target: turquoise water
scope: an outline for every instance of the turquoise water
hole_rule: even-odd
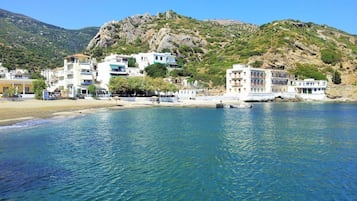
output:
[[[36,121],[0,129],[0,200],[244,200],[357,200],[357,105],[353,104],[281,103],[254,104],[253,109],[171,108],[152,108],[106,111],[65,120],[56,119],[41,121]]]

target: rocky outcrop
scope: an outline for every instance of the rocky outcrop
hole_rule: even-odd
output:
[[[189,25],[190,21],[196,25],[200,23],[204,23],[204,26],[213,27],[213,29],[222,28],[225,26],[236,27],[235,31],[228,35],[231,37],[236,35],[238,27],[241,32],[252,32],[256,30],[257,26],[236,21],[199,21],[182,16],[172,11],[168,11],[154,16],[148,14],[132,16],[120,21],[115,21],[109,22],[103,25],[95,37],[90,42],[87,47],[87,51],[93,49],[96,47],[103,47],[103,48],[122,44],[124,40],[126,44],[135,43],[136,39],[143,43],[147,43],[149,47],[149,51],[156,51],[169,50],[173,52],[179,53],[179,47],[182,46],[193,48],[197,47],[202,49],[203,53],[207,51],[207,36],[199,32],[196,28]]]
[[[294,45],[298,48],[303,51],[305,51],[314,56],[315,55],[317,54],[316,51],[312,50],[312,49],[305,45],[301,42],[299,41],[295,41]]]

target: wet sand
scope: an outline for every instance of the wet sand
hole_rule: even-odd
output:
[[[29,99],[31,100],[13,101],[0,100],[0,126],[11,125],[20,122],[32,119],[42,119],[60,116],[70,116],[78,114],[89,113],[99,111],[97,110],[105,108],[112,109],[121,109],[145,107],[161,107],[159,106],[168,107],[215,107],[215,102],[211,101],[189,101],[170,103],[165,102],[157,103],[146,101],[132,102],[113,100],[90,100],[86,99],[72,100],[56,100],[46,101]]]

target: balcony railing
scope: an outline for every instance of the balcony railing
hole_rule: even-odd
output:
[[[125,71],[121,71],[114,70],[110,71],[110,74],[113,75],[125,75],[129,74]]]
[[[237,76],[232,76],[231,79],[234,80],[239,80],[243,79],[243,77]]]
[[[81,71],[81,75],[92,75],[92,72],[88,71]]]
[[[85,81],[80,84],[85,86],[93,84],[93,82],[91,81]]]
[[[234,87],[241,87],[244,86],[240,83],[232,83],[231,85]]]

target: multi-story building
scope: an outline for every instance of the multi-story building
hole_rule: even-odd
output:
[[[129,56],[115,54],[105,57],[103,61],[99,63],[97,63],[87,55],[79,54],[69,56],[64,59],[64,66],[62,67],[51,70],[45,70],[40,73],[46,77],[49,92],[57,91],[61,91],[63,96],[73,97],[77,94],[88,94],[87,87],[92,84],[97,84],[97,89],[101,89],[107,91],[109,90],[109,82],[112,77],[125,76],[123,77],[134,76],[144,76],[144,69],[149,65],[156,63],[161,63],[167,66],[176,66],[175,58],[169,53],[141,53]],[[130,57],[136,58],[137,67],[128,67]]]
[[[126,77],[129,75],[128,62],[129,56],[118,55],[114,54],[116,55],[111,55],[104,58],[103,62],[98,63],[97,66],[97,71],[96,80],[99,84],[99,86],[107,91],[109,90],[108,88],[109,82],[112,77],[116,77],[121,76]]]
[[[256,101],[273,99],[279,97],[293,98],[297,96],[304,99],[321,99],[325,97],[325,92],[327,85],[327,81],[323,80],[317,80],[309,79],[301,81],[302,80],[292,80],[288,72],[281,70],[265,69],[255,68],[245,65],[237,64],[231,69],[227,69],[226,74],[226,95],[230,96],[234,96],[242,100],[256,100]]]
[[[88,89],[87,89],[89,85],[94,84],[94,78],[95,74],[94,67],[94,62],[89,56],[81,54],[77,54],[66,57],[64,60],[64,66],[53,70],[48,70],[42,71],[42,75],[46,77],[48,85],[49,85],[48,89],[52,92],[52,91],[57,90],[62,92],[62,96],[66,96],[73,97],[79,94],[88,94]]]
[[[271,75],[271,77],[269,80],[269,81],[271,80],[271,92],[276,93],[283,93],[288,91],[288,83],[290,79],[290,76],[288,72],[281,70],[268,70],[268,72],[270,71],[269,75]]]
[[[266,80],[268,76],[266,70],[263,69],[253,68],[249,66],[238,64],[233,65],[233,69],[227,69],[226,74],[226,93],[230,95],[241,97],[246,97],[251,94],[255,94],[266,93],[270,92],[269,85],[270,82]]]
[[[138,68],[142,71],[148,66],[156,63],[160,63],[166,65],[170,67],[173,67],[177,65],[176,62],[175,57],[169,53],[163,53],[151,52],[149,53],[145,53],[133,54],[132,57],[134,57],[136,60],[137,65],[138,63]]]

